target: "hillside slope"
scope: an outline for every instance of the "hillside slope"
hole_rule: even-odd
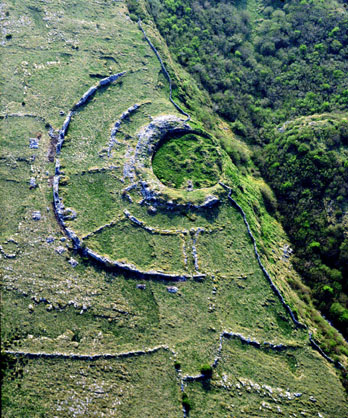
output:
[[[300,301],[288,285],[287,280],[300,281],[287,258],[288,241],[279,223],[266,211],[262,195],[273,196],[261,178],[252,177],[253,163],[242,173],[225,150],[241,148],[226,125],[213,114],[209,99],[172,59],[149,17],[143,28],[159,50],[175,82],[174,99],[191,116],[190,121],[169,99],[168,81],[157,58],[138,25],[132,21],[124,3],[111,1],[46,2],[7,0],[2,8],[4,59],[2,68],[1,163],[2,216],[1,233],[2,305],[2,417],[103,417],[254,416],[271,417],[275,414],[334,417],[347,415],[346,396],[335,365],[324,357],[309,334],[315,327],[310,318],[314,310]],[[182,139],[189,133],[194,144],[179,175],[187,181],[186,187],[172,180],[173,188],[159,181],[152,168],[154,152],[165,149],[177,136]],[[217,181],[200,185],[190,173],[199,164],[200,172]],[[216,158],[212,163],[202,143],[216,145]],[[181,84],[189,90],[185,99],[178,88]],[[341,338],[326,324],[337,340]]]
[[[295,248],[296,267],[311,290],[311,295],[316,305],[346,337],[348,328],[346,251],[348,240],[346,222],[348,191],[346,156],[347,149],[348,43],[347,31],[348,25],[347,3],[343,1],[275,1],[262,0],[234,1],[216,0],[211,2],[186,0],[161,2],[154,0],[145,3],[175,57],[209,93],[216,111],[230,122],[230,128],[254,148],[253,159],[276,193],[282,222]],[[303,116],[311,116],[328,122],[301,127]],[[231,156],[235,163],[244,166],[246,161],[235,152]],[[295,146],[285,158],[285,138]],[[327,205],[334,206],[339,218],[334,221]],[[298,129],[286,132],[284,127],[298,123]],[[130,5],[141,16],[141,9],[135,7],[136,2],[129,0]],[[311,141],[311,152],[306,155],[305,148]],[[269,205],[270,211],[276,212],[276,205]],[[291,174],[291,164],[299,168]],[[306,222],[306,213],[311,220]],[[274,166],[270,170],[270,160]],[[295,207],[300,198],[301,204]]]

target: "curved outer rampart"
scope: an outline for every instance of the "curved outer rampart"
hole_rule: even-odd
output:
[[[56,158],[55,171],[55,175],[53,179],[53,202],[55,211],[58,221],[73,244],[75,249],[80,251],[94,260],[109,268],[115,268],[120,269],[126,272],[130,272],[143,278],[149,278],[179,281],[184,281],[192,277],[188,275],[171,274],[158,271],[144,271],[137,269],[135,265],[111,260],[98,254],[82,244],[82,242],[72,229],[68,228],[65,222],[66,216],[66,210],[62,201],[59,195],[59,183],[61,174],[60,167],[60,163],[58,158]],[[59,155],[74,112],[89,101],[92,96],[97,92],[97,90],[108,85],[126,73],[124,71],[101,80],[97,85],[90,88],[72,108],[68,114],[59,133],[59,138],[56,147],[56,153]],[[199,278],[203,277],[200,273]]]

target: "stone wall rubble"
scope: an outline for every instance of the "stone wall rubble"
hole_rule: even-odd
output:
[[[113,127],[111,132],[108,150],[108,157],[110,157],[113,146],[118,143],[116,139],[116,135],[120,128],[122,122],[125,118],[129,117],[129,115],[137,110],[141,105],[135,104],[133,106],[129,107],[126,111],[122,113],[119,120],[116,121]]]
[[[95,86],[91,87],[88,91],[84,93],[80,100],[74,105],[68,114],[59,133],[58,142],[56,148],[56,153],[59,154],[62,146],[71,121],[71,119],[75,111],[79,109],[82,106],[95,94],[97,90],[110,84],[117,79],[125,74],[125,71],[120,73],[112,75],[99,81],[99,83]]]

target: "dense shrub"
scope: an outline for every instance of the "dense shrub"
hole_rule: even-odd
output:
[[[343,214],[347,209],[348,195],[348,171],[345,167],[345,163],[348,159],[348,150],[345,144],[345,129],[348,119],[339,115],[324,115],[310,118],[301,118],[279,129],[275,128],[268,133],[267,144],[260,152],[259,157],[262,174],[270,183],[278,198],[278,207],[281,214],[283,223],[296,247],[295,265],[312,289],[314,298],[318,306],[334,323],[345,334],[348,326],[347,310],[343,307],[347,303],[348,283],[348,243],[344,233]]]
[[[201,372],[205,378],[210,379],[212,377],[213,373],[213,367],[208,364],[203,364],[201,368]]]
[[[266,1],[260,2],[256,11],[254,1],[249,8],[248,2],[243,1],[212,0],[208,2],[204,0],[152,0],[146,3],[166,41],[179,60],[209,92],[216,105],[216,109],[221,115],[238,124],[234,125],[236,133],[250,139],[260,137],[259,128],[270,122],[278,123],[294,116],[345,108],[347,101],[348,78],[343,75],[348,73],[348,33],[346,29],[348,24],[347,13],[333,0],[322,2],[312,0],[306,1],[295,0],[290,2],[277,1],[271,2]]]

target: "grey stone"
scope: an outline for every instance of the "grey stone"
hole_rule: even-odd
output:
[[[36,179],[33,177],[31,177],[29,183],[30,187],[29,185],[29,188],[32,189],[37,187]]]
[[[32,219],[36,221],[39,221],[41,218],[41,212],[39,211],[36,211],[32,212]]]
[[[201,206],[203,208],[207,208],[211,207],[220,202],[219,198],[215,196],[211,195],[207,197]]]
[[[169,286],[171,287],[167,287],[167,291],[170,293],[174,293],[174,294],[178,292],[179,289],[178,288],[174,286]]]
[[[149,206],[148,211],[149,214],[152,215],[156,214],[157,210],[154,206]]]
[[[146,284],[138,284],[137,283],[136,288],[143,290],[147,289],[146,288]]]
[[[39,148],[39,144],[38,141],[40,141],[36,138],[29,138],[29,148],[33,149],[37,149]]]
[[[66,208],[64,211],[63,216],[64,220],[73,220],[77,217],[77,213],[72,209],[70,208]]]
[[[60,255],[64,253],[66,250],[64,247],[60,246],[58,247],[57,247],[55,251]]]
[[[76,267],[78,264],[78,263],[75,259],[71,258],[68,260],[68,262],[72,267]]]
[[[50,236],[46,238],[46,242],[49,243],[50,243],[54,242],[55,238],[51,236]]]

